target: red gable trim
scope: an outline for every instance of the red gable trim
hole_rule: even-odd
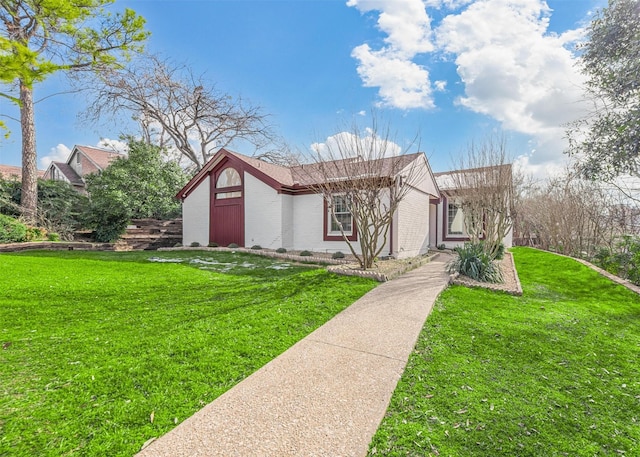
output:
[[[192,179],[176,194],[176,198],[182,200],[188,197],[217,166],[223,160],[227,163],[240,171],[245,171],[274,189],[280,193],[292,193],[296,191],[296,188],[292,188],[276,180],[251,164],[247,161],[242,160],[239,154],[232,153],[222,148],[214,155]]]

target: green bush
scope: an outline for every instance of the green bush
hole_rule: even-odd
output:
[[[503,281],[502,273],[499,266],[484,251],[482,243],[465,243],[463,247],[455,247],[456,257],[446,265],[450,274],[455,272],[481,282],[497,283]]]
[[[226,247],[234,249],[239,247],[238,244],[234,243],[231,243]]]
[[[598,251],[592,260],[595,264],[607,271],[620,277],[628,280],[637,285],[640,285],[640,238],[628,235],[625,235],[616,245],[613,250],[602,248]]]
[[[287,251],[287,249],[281,247],[281,248],[276,249],[276,252],[279,253],[286,253]]]
[[[136,218],[172,219],[181,213],[180,203],[174,198],[176,192],[185,184],[188,179],[177,163],[165,161],[160,147],[129,139],[129,156],[116,159],[101,174],[91,174],[86,177],[87,189],[91,199],[91,204],[87,220],[88,226],[95,230],[94,236],[97,241],[114,241],[124,232],[130,220]]]
[[[47,234],[46,230],[36,227],[27,226],[26,229],[25,237],[24,241],[30,242],[31,241],[37,241],[45,239]]]
[[[250,248],[253,250],[260,250],[263,248],[259,245],[254,245]]]
[[[93,236],[96,241],[101,242],[112,242],[117,240],[125,231],[130,219],[130,213],[116,202],[105,199],[97,199],[92,201],[91,208],[87,215],[86,223],[94,229]]]
[[[54,241],[52,242],[60,241],[60,236],[59,234],[54,232],[50,232],[47,237],[48,241]]]
[[[79,229],[85,228],[84,222],[89,205],[89,200],[87,196],[81,194],[68,183],[62,181],[44,180],[38,180],[38,222],[39,226],[46,228],[48,232],[56,232],[62,238],[68,240],[73,239],[74,232]]]
[[[304,250],[299,253],[300,256],[311,256],[313,255],[312,252],[311,252],[307,250]]]
[[[446,248],[446,246],[443,242],[441,245],[440,243],[437,247],[438,250],[445,250]]]
[[[0,244],[12,243],[17,242],[22,242],[26,240],[27,228],[23,223],[9,216],[0,214]]]
[[[3,179],[0,174],[0,214],[11,216],[19,217],[20,213],[21,182],[16,179]]]
[[[79,193],[68,182],[38,179],[38,185],[37,220],[38,226],[57,233],[64,239],[72,239],[75,231],[85,227],[86,214],[89,203],[88,197]],[[21,182],[14,179],[10,180],[3,180],[0,176],[0,213],[11,216],[18,217],[20,214]]]
[[[190,244],[191,247],[199,247],[202,245],[199,242],[195,241]]]
[[[342,259],[346,256],[340,251],[338,251],[332,254],[332,259]]]
[[[208,247],[216,248],[219,247],[218,243],[214,242],[210,242],[208,245]]]

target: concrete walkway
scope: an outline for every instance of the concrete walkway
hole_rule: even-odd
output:
[[[383,283],[301,341],[144,449],[138,456],[243,456],[365,456],[371,439],[385,414],[389,401],[436,297],[446,286],[449,278],[444,269],[447,256],[441,256],[432,262],[389,282]]]

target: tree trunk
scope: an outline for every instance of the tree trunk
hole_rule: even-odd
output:
[[[30,223],[35,223],[37,215],[37,158],[35,132],[34,105],[33,100],[33,89],[20,80],[20,108],[21,122],[22,144],[22,180],[21,203],[21,212],[26,221]]]

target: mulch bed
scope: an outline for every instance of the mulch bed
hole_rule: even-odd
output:
[[[466,276],[456,273],[451,275],[450,284],[462,285],[469,287],[476,287],[505,292],[512,295],[521,296],[523,293],[521,284],[517,272],[513,258],[513,255],[509,252],[505,252],[504,258],[500,261],[500,265],[503,275],[504,282],[495,284],[476,281]]]

